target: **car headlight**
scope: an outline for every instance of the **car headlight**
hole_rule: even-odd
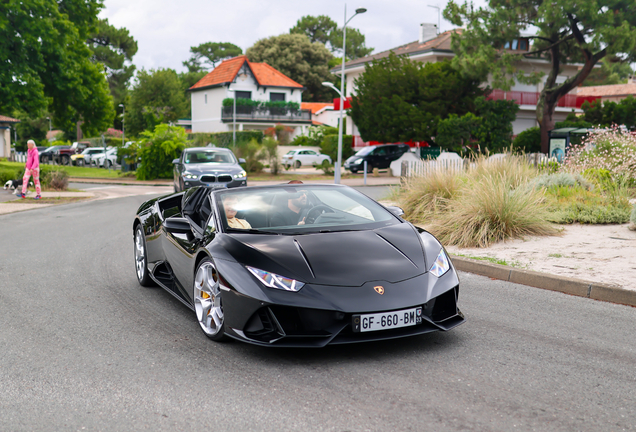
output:
[[[241,178],[245,178],[247,174],[244,170],[238,173],[239,174],[234,174],[233,178],[234,177],[236,179]]]
[[[282,276],[269,272],[248,266],[246,267],[257,279],[267,287],[296,292],[300,290],[305,284],[296,280]]]
[[[364,159],[361,158],[357,158],[359,159],[354,160],[352,164],[360,164],[364,163]]]
[[[450,266],[448,258],[446,254],[443,249],[442,249],[438,255],[430,270],[432,274],[439,278],[449,270]]]
[[[187,173],[184,173],[184,178],[189,179],[197,179],[198,177],[198,175],[193,174],[189,173],[185,172]]]

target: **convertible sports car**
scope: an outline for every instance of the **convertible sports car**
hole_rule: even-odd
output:
[[[455,328],[465,321],[458,307],[459,279],[443,247],[431,234],[401,219],[398,207],[385,207],[353,189],[342,185],[286,184],[282,185],[225,189],[198,187],[147,201],[139,209],[133,223],[134,251],[137,278],[142,287],[158,284],[195,312],[201,328],[210,339],[219,340],[229,337],[262,346],[308,347],[396,338]]]

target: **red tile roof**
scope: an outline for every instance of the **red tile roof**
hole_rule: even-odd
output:
[[[312,114],[313,115],[327,107],[332,107],[333,109],[333,103],[313,102],[301,102],[301,109],[306,110],[311,110]]]
[[[242,55],[223,62],[189,89],[192,90],[230,83],[233,82],[242,66],[246,63],[253,73],[259,86],[272,87],[304,88],[303,86],[280,72],[266,63],[257,63],[249,62],[246,56]]]
[[[636,83],[630,83],[628,84],[604,85],[599,86],[579,87],[576,96],[588,96],[611,97],[615,97],[632,95],[636,96]]]
[[[19,123],[20,121],[20,120],[5,116],[4,115],[0,115],[0,122],[7,123]]]

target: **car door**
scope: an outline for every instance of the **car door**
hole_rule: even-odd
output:
[[[211,206],[208,188],[200,187],[188,197],[182,209],[182,215],[177,216],[178,220],[183,223],[185,218],[191,227],[190,232],[183,232],[173,231],[164,227],[163,244],[164,253],[176,280],[177,286],[184,298],[189,298],[194,276],[194,267],[196,254],[204,239],[204,230],[211,213]]]
[[[309,165],[320,164],[320,159],[316,151],[311,150],[307,150],[305,151],[306,155],[306,162],[303,162],[303,165]]]

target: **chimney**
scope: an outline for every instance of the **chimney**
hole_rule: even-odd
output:
[[[429,23],[421,23],[420,26],[420,32],[419,43],[422,43],[428,41],[437,37],[438,33],[437,25]]]

